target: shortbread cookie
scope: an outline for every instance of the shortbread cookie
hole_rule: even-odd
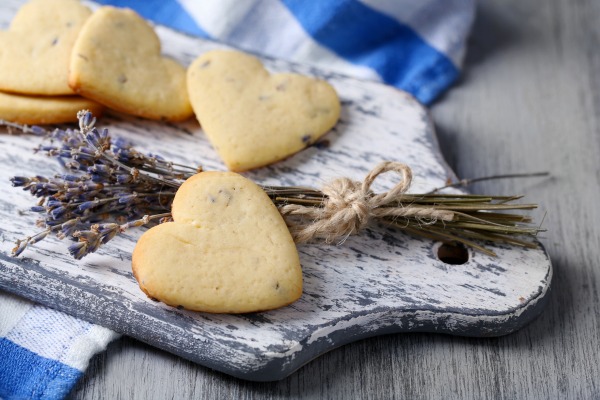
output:
[[[326,82],[295,74],[278,74],[270,75],[257,58],[240,52],[218,50],[206,53],[193,62],[188,71],[188,90],[193,109],[202,127],[213,145],[229,169],[235,171],[242,171],[266,165],[285,158],[312,144],[336,124],[340,113],[340,102],[334,89]]]
[[[132,262],[134,275],[143,291],[149,296],[172,306],[181,306],[189,310],[217,313],[243,313],[274,309],[291,303],[300,297],[302,290],[302,276],[297,249],[283,219],[277,209],[263,190],[251,181],[237,174],[229,172],[203,172],[187,180],[177,192],[172,206],[173,222],[164,223],[145,232],[134,249]]]
[[[14,18],[8,31],[0,32],[0,90],[8,92],[36,95],[65,95],[74,93],[68,85],[68,69],[71,50],[79,32],[84,23],[92,12],[76,0],[32,0],[21,8]]]
[[[28,96],[4,93],[0,92],[0,119],[25,124],[37,125],[48,124],[54,124],[77,121],[77,112],[84,109],[90,110],[96,116],[100,116],[103,111],[103,106],[93,101],[77,96],[58,96],[54,97],[34,96]]]
[[[73,49],[70,66],[69,85],[78,93],[119,111],[151,119],[177,121],[189,118],[193,113],[188,98],[186,87],[186,73],[184,67],[173,60],[161,56],[160,41],[153,29],[148,23],[132,10],[109,7],[102,7],[96,11],[83,27]]]

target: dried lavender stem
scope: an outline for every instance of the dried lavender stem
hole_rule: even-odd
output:
[[[434,189],[426,194],[433,194],[444,189],[460,187],[468,187],[474,183],[491,180],[506,179],[524,178],[533,177],[546,177],[551,174],[548,172],[536,172],[532,173],[528,173],[508,174],[488,176],[483,177],[462,179],[456,182],[451,183],[447,185]]]
[[[31,134],[38,136],[46,136],[48,132],[44,129],[40,127],[35,125],[31,126],[24,124],[20,124],[0,119],[0,126],[4,126],[10,129],[8,130],[14,129],[22,133]]]

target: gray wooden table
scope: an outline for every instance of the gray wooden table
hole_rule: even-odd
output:
[[[591,0],[572,2],[553,0],[524,2],[516,0],[486,0],[480,4],[467,58],[465,72],[461,82],[431,108],[446,159],[461,177],[529,171],[551,171],[552,179],[489,182],[473,187],[474,192],[507,193],[526,193],[528,199],[541,204],[537,219],[547,213],[544,224],[548,230],[542,239],[553,261],[555,272],[550,303],[541,317],[523,330],[505,337],[490,339],[473,339],[430,334],[400,334],[373,338],[344,346],[313,361],[285,380],[273,383],[253,383],[239,380],[197,365],[129,338],[120,339],[93,360],[84,378],[70,396],[75,399],[252,398],[370,398],[374,399],[403,398],[463,399],[478,398],[600,398],[600,213],[597,202],[600,197],[600,24],[600,2]]]

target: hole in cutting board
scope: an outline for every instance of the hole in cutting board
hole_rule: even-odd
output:
[[[438,259],[447,264],[456,265],[461,265],[466,263],[469,259],[469,253],[466,247],[461,244],[452,244],[444,243],[439,246],[437,253]]]

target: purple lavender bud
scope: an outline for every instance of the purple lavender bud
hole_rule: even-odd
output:
[[[60,207],[54,208],[54,209],[50,211],[50,214],[53,219],[56,220],[60,218],[67,212],[67,208],[66,208],[62,206]]]
[[[30,183],[31,181],[29,178],[20,176],[16,176],[11,178],[10,179],[13,187],[20,187]]]
[[[76,161],[71,161],[64,164],[67,169],[74,170],[78,170],[83,169],[80,163]]]
[[[120,231],[120,225],[119,225],[115,223],[107,223],[109,224],[104,224],[100,225],[100,235],[102,236],[101,243],[104,244],[106,243],[115,237]]]
[[[49,134],[49,138],[59,140],[59,141],[63,139],[67,133],[65,132],[67,131],[63,130],[56,128],[58,129],[55,129]]]
[[[33,206],[29,209],[33,212],[44,212],[46,211],[46,207],[42,206]]]
[[[132,182],[133,178],[132,175],[126,174],[118,174],[117,176],[116,174],[116,179],[117,183],[122,184],[126,184]]]
[[[114,169],[106,165],[100,164],[94,164],[94,165],[88,168],[88,172],[91,173],[101,174],[108,175],[112,174],[114,171]]]
[[[83,182],[82,182],[86,190],[100,190],[104,188],[104,185],[101,183],[94,182],[94,181],[90,179]]]
[[[44,190],[48,192],[52,192],[53,193],[59,191],[61,185],[60,182],[55,181],[53,182],[47,182],[42,184]]]
[[[67,131],[63,130],[57,128],[50,133],[49,138],[55,140],[62,141],[67,135]]]
[[[35,235],[31,238],[28,241],[28,245],[30,244],[34,244],[42,240],[47,237],[51,230],[47,229],[46,230],[39,233]]]
[[[106,176],[98,174],[92,174],[90,178],[91,178],[91,182],[98,183],[98,184],[105,183],[107,178]]]
[[[88,244],[80,241],[73,244],[68,247],[68,250],[72,257],[73,257],[78,260],[82,258],[89,253],[87,251]]]
[[[81,199],[79,200],[85,200],[91,198],[95,198],[100,192],[100,190],[90,190],[80,196]]]
[[[134,194],[119,194],[118,197],[119,197],[118,202],[120,204],[126,204],[130,203],[136,199],[137,197],[137,193],[132,193]]]
[[[81,117],[80,118],[80,125],[89,129],[93,127],[96,121],[96,119],[91,112],[87,112]]]
[[[73,201],[77,201],[77,200],[79,196],[79,192],[78,190],[70,189],[66,191],[63,196],[64,200],[67,201],[71,202]]]
[[[33,134],[39,136],[44,136],[48,133],[46,130],[39,126],[35,125],[34,125],[30,127]]]
[[[88,242],[88,249],[87,247],[88,254],[96,251],[102,243],[101,244],[101,239],[100,235],[97,234],[93,241]]]
[[[131,154],[129,151],[125,150],[119,150],[115,152],[115,154],[118,160],[125,163],[131,160],[132,159]]]
[[[66,168],[64,169],[68,169],[65,164],[65,161],[61,158],[57,158],[57,160],[61,167]]]
[[[34,196],[39,197],[43,197],[49,194],[48,193],[47,187],[45,183],[37,183],[30,186],[30,191]]]
[[[15,257],[19,256],[25,249],[26,248],[28,243],[27,240],[17,240],[16,245],[12,250],[12,256]]]
[[[62,202],[51,197],[47,200],[46,205],[48,208],[52,209],[62,205]]]
[[[96,201],[87,201],[81,204],[77,207],[78,211],[82,212],[86,210],[90,209],[98,205],[98,202]]]
[[[41,145],[37,147],[36,151],[54,152],[55,151],[59,149],[55,146],[47,145]],[[53,154],[51,155],[55,155],[57,154]]]
[[[98,141],[97,132],[96,130],[92,130],[88,132],[87,132],[84,139],[90,143],[95,143]]]
[[[44,221],[44,225],[48,227],[53,227],[61,225],[64,221],[64,219],[56,220],[50,219],[52,218],[48,218]]]
[[[89,241],[94,239],[97,234],[89,230],[85,230],[83,231],[77,231],[73,233],[73,237],[77,238],[81,241],[89,242]]]
[[[82,146],[82,142],[80,138],[78,137],[70,137],[65,139],[63,148],[76,148]]]
[[[65,222],[61,225],[61,234],[65,237],[70,237],[79,224],[79,218],[75,218]]]
[[[97,141],[101,141],[101,135],[97,128],[94,127],[86,133],[86,137],[85,135],[86,140],[95,142]]]
[[[63,174],[59,175],[57,175],[57,178],[59,178],[69,182],[76,182],[80,180],[81,178],[75,175]]]
[[[130,146],[130,142],[129,142],[125,139],[118,137],[113,142],[113,146],[118,149],[123,150],[126,148],[127,148]]]
[[[55,156],[57,156],[63,158],[71,158],[72,156],[72,151],[67,149],[62,149],[58,151],[57,154],[52,154]]]
[[[118,229],[119,227],[119,225],[115,223],[105,223],[103,224],[98,224],[96,228],[99,232],[101,234],[106,234],[108,231]]]
[[[70,156],[75,160],[80,161],[94,161],[95,157],[92,155],[82,151],[73,151]]]
[[[85,146],[81,146],[77,149],[81,152],[87,154],[92,155],[96,152],[95,151],[93,148]]]

